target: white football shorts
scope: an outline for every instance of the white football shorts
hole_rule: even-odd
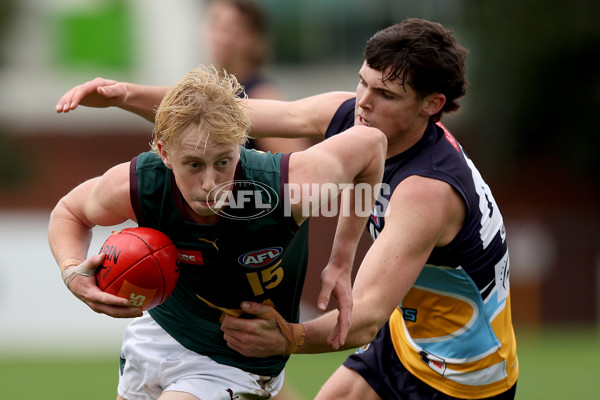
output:
[[[165,391],[177,391],[189,393],[203,400],[219,399],[268,399],[276,395],[281,389],[284,379],[284,370],[276,377],[261,376],[244,371],[238,368],[220,364],[207,357],[187,349],[175,340],[157,324],[147,312],[141,317],[137,318],[129,324],[125,332],[121,353],[121,364],[118,388],[118,394],[127,400],[140,400],[157,399]]]

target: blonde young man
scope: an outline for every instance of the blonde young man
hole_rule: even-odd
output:
[[[298,322],[299,301],[307,266],[306,210],[312,210],[341,193],[330,190],[333,184],[365,184],[369,187],[380,182],[385,157],[386,139],[378,129],[363,127],[349,129],[346,140],[354,144],[341,146],[337,141],[327,141],[302,152],[290,154],[261,153],[243,148],[250,124],[236,96],[241,89],[234,77],[220,74],[213,68],[199,67],[170,89],[158,108],[152,150],[108,170],[105,174],[82,183],[61,199],[52,212],[49,227],[50,247],[70,291],[93,310],[115,317],[138,317],[128,327],[123,341],[118,400],[173,399],[269,398],[278,392],[283,382],[283,369],[289,354],[302,343],[303,333],[282,322],[282,330],[288,336],[288,349],[277,355],[265,358],[246,357],[227,347],[220,326],[224,312],[240,316],[239,304],[245,299],[270,304],[288,321]],[[197,255],[181,258],[179,282],[174,292],[165,303],[147,312],[128,306],[127,300],[99,291],[92,273],[102,262],[102,255],[87,256],[92,227],[96,225],[112,226],[127,220],[165,232],[173,241],[182,255]],[[323,274],[325,295],[333,294],[342,302],[348,317],[351,308],[350,275],[354,251],[366,218],[351,211],[343,216],[335,239],[337,245]],[[321,197],[301,190],[314,185],[328,187]],[[259,251],[270,256],[256,264],[244,255]],[[239,202],[218,200],[232,199],[253,188],[257,189],[254,194]],[[341,326],[332,334],[345,336],[349,321],[340,320]],[[295,189],[293,202],[289,195]]]

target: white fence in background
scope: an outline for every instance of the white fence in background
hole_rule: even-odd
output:
[[[124,329],[129,320],[114,319],[104,315],[97,314],[76,298],[65,288],[49,248],[47,238],[48,211],[30,212],[2,211],[0,215],[0,354],[47,353],[62,353],[66,355],[100,352],[110,349],[118,352]],[[99,228],[95,230],[94,238],[90,247],[90,254],[100,249],[102,243],[114,228]]]

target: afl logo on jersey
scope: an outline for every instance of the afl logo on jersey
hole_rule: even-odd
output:
[[[267,265],[278,259],[281,256],[283,248],[279,247],[272,247],[259,250],[255,250],[241,255],[238,259],[238,262],[242,265],[249,268],[260,267]]]

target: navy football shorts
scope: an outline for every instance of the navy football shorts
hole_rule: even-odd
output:
[[[361,348],[347,358],[343,365],[358,372],[382,399],[427,400],[456,400],[457,398],[447,395],[431,387],[409,372],[400,361],[392,344],[388,323],[386,323],[371,343]],[[511,400],[515,398],[516,382],[511,389],[499,395],[488,398],[486,400]]]

